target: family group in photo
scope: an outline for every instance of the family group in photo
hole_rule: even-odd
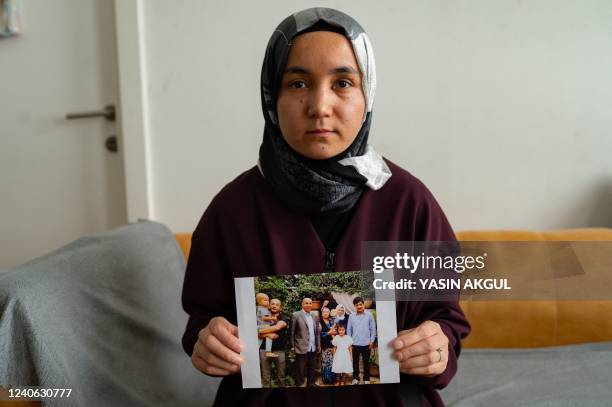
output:
[[[285,386],[286,348],[295,354],[295,385],[303,387],[308,386],[318,386],[315,377],[315,370],[321,370],[321,385],[330,385],[343,386],[352,377],[351,384],[370,384],[370,361],[371,351],[375,348],[376,326],[373,315],[366,311],[363,297],[354,297],[353,302],[355,311],[349,315],[343,304],[339,304],[332,310],[327,307],[328,301],[324,301],[319,314],[313,311],[313,302],[311,298],[302,298],[301,309],[292,313],[291,321],[287,321],[281,314],[282,304],[278,298],[271,299],[264,293],[258,293],[256,297],[257,307],[257,323],[259,343],[259,353],[263,387],[271,387],[272,364],[276,365],[276,381],[278,386]],[[360,375],[360,358],[363,365],[363,375]]]

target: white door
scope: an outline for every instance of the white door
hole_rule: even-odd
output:
[[[22,25],[22,35],[0,40],[0,269],[14,266],[59,247],[83,235],[109,229],[126,223],[125,181],[120,136],[118,152],[111,152],[104,146],[108,137],[117,136],[118,124],[101,117],[67,120],[66,113],[103,109],[107,105],[118,105],[118,85],[113,0],[20,0]]]

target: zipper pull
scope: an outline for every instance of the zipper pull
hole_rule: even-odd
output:
[[[325,258],[325,264],[324,271],[327,272],[333,272],[334,270],[335,262],[334,264],[335,257],[335,253],[326,249]]]

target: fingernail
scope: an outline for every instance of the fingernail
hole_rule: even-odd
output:
[[[401,349],[404,345],[402,341],[400,340],[396,341],[395,340],[394,347],[397,349]]]
[[[396,353],[396,357],[398,361],[401,361],[403,359],[403,355],[400,353]]]
[[[242,358],[237,357],[234,359],[234,363],[238,365],[241,365],[242,363]]]

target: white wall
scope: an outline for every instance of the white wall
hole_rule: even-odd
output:
[[[371,2],[337,1],[316,4],[338,8],[354,16],[370,34],[376,54],[379,82],[371,141],[379,151],[423,180],[435,194],[456,229],[532,228],[539,229],[612,225],[612,3],[608,1],[408,1],[394,0],[375,5]],[[155,218],[168,224],[174,231],[192,231],[207,204],[222,186],[256,163],[263,125],[259,92],[260,66],[269,34],[287,14],[313,5],[305,1],[232,2],[147,0],[144,4],[152,157],[153,203]]]

